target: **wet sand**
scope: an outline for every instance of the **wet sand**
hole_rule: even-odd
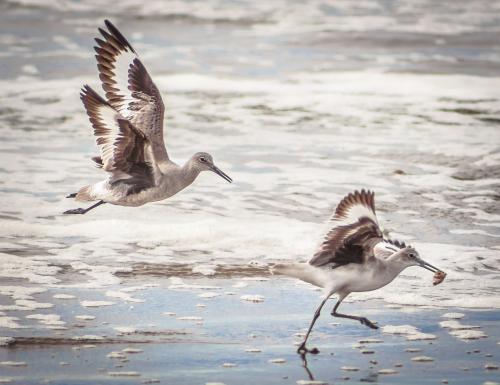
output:
[[[249,381],[270,384],[292,384],[313,378],[330,384],[339,382],[420,383],[439,383],[444,379],[453,384],[480,383],[498,378],[498,370],[484,368],[498,365],[500,332],[497,326],[500,319],[500,311],[491,311],[388,305],[381,301],[348,302],[343,305],[344,312],[364,315],[377,322],[381,329],[374,331],[355,322],[333,318],[326,307],[312,335],[310,345],[320,348],[320,355],[308,355],[307,369],[295,350],[320,299],[319,292],[308,286],[283,278],[268,279],[255,277],[224,279],[217,278],[203,279],[184,278],[182,286],[177,279],[156,278],[154,287],[145,287],[143,278],[132,278],[113,290],[132,288],[130,292],[134,302],[117,298],[112,305],[92,307],[81,306],[83,301],[110,301],[98,290],[51,290],[35,297],[41,303],[57,292],[76,297],[54,300],[54,308],[36,311],[41,314],[59,314],[65,330],[49,330],[50,326],[34,320],[22,323],[27,329],[11,329],[7,335],[14,337],[0,352],[1,378],[10,378],[13,383],[34,384],[46,382],[57,384],[125,383],[149,383],[182,384],[221,382],[227,384],[245,384]],[[481,331],[488,337],[466,340],[453,336],[439,323],[450,319],[442,315],[457,317],[458,312],[459,322]],[[260,302],[242,300],[247,296],[260,296]],[[10,312],[23,319],[27,312]],[[87,320],[77,319],[77,315],[91,316]]]

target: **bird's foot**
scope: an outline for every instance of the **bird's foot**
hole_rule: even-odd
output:
[[[297,350],[297,353],[301,354],[303,356],[308,353],[313,354],[317,354],[321,351],[315,347],[311,349],[306,348],[305,344],[301,344]]]
[[[363,316],[360,320],[361,324],[365,325],[371,328],[372,329],[378,329],[379,327],[366,318],[364,317]]]
[[[78,209],[73,209],[63,212],[63,214],[85,214],[87,210],[83,208],[76,208]]]

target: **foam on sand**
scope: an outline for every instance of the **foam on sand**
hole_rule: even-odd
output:
[[[380,369],[379,371],[378,369],[378,374],[387,375],[396,374],[400,373],[399,372],[393,369]]]
[[[140,299],[134,298],[128,294],[129,293],[123,291],[119,291],[109,290],[104,294],[108,297],[121,299],[127,302],[140,303],[146,302],[142,299]]]
[[[419,331],[419,329],[411,325],[387,325],[382,327],[382,332],[388,334],[402,335],[406,337],[406,340],[410,341],[427,340],[433,340],[437,338],[435,335],[427,333],[423,333]]]
[[[433,358],[426,356],[416,356],[411,358],[411,361],[418,362],[433,362],[434,360]]]
[[[0,365],[6,366],[19,367],[23,367],[27,366],[27,363],[23,361],[2,361],[1,363],[0,361]]]
[[[183,321],[203,321],[203,318],[198,316],[181,316],[183,317],[179,317],[176,319]]]
[[[117,351],[113,351],[109,353],[108,353],[106,357],[112,359],[126,359],[127,357],[123,352]]]
[[[2,328],[15,329],[19,329],[26,328],[26,326],[24,326],[18,323],[19,319],[18,317],[15,317],[0,315],[0,327]]]
[[[68,300],[69,299],[73,299],[77,298],[73,295],[61,293],[59,294],[57,294],[53,295],[53,298],[58,299]]]
[[[462,313],[456,313],[452,312],[450,313],[446,313],[441,316],[443,318],[456,319],[460,319],[464,317],[466,315]]]
[[[264,296],[260,295],[252,295],[248,294],[246,295],[242,295],[240,298],[241,300],[254,303],[259,303],[264,302]]]
[[[86,301],[82,301],[81,304],[84,307],[97,307],[110,306],[115,304],[114,302],[108,301],[96,301],[84,300]]]
[[[288,361],[286,359],[282,358],[273,358],[275,359],[271,359],[267,362],[271,363],[276,364],[284,364]]]
[[[198,297],[206,299],[214,298],[221,295],[221,293],[210,292],[206,292],[198,295]]]
[[[251,353],[261,353],[262,351],[261,349],[257,348],[249,348],[244,350],[246,351],[244,352]]]
[[[135,354],[142,353],[143,351],[142,349],[136,348],[128,347],[122,350],[123,353],[131,354]]]
[[[115,372],[117,371],[111,371],[107,373],[109,374],[107,375],[114,377],[138,377],[142,375],[139,372],[131,371]]]
[[[11,337],[1,337],[0,335],[0,346],[8,346],[15,342],[15,338]]]
[[[54,314],[31,314],[26,316],[27,319],[34,319],[38,321],[38,322],[42,324],[56,326],[65,324],[65,322],[60,319],[60,315]]]
[[[466,325],[461,323],[455,319],[449,319],[451,320],[442,321],[438,324],[442,327],[449,330],[449,334],[459,339],[466,340],[471,340],[489,337],[482,331],[476,329],[481,329],[481,327],[477,325]]]
[[[96,316],[90,315],[76,315],[75,318],[79,320],[84,320],[86,321],[93,320],[97,317]]]
[[[441,327],[452,330],[464,330],[477,329],[481,328],[480,326],[476,325],[465,325],[455,320],[450,320],[446,321],[441,321],[439,324]]]
[[[360,370],[358,367],[350,366],[342,366],[340,369],[344,371],[352,372],[356,372]]]
[[[487,338],[489,336],[486,333],[480,330],[452,330],[449,334],[463,340],[474,340],[483,338]]]

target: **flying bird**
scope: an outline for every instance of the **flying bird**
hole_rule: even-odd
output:
[[[70,194],[66,198],[74,198],[78,201],[98,201],[90,207],[68,210],[63,214],[84,214],[96,207],[105,203],[124,206],[140,206],[146,203],[163,200],[172,196],[192,184],[201,171],[212,171],[231,183],[231,178],[216,166],[211,155],[205,152],[197,152],[182,167],[170,159],[164,144],[163,131],[164,105],[159,91],[136,52],[127,40],[110,21],[105,20],[106,30],[99,28],[102,38],[96,38],[95,50],[99,75],[105,94],[105,99],[87,85],[82,88],[80,95],[93,129],[100,155],[92,158],[97,167],[108,173],[108,178],[95,184],[83,187],[76,193]]]
[[[414,248],[396,240],[384,239],[376,217],[374,193],[369,191],[362,190],[351,193],[344,197],[337,207],[332,218],[333,227],[328,233],[317,251],[307,263],[297,263],[279,264],[272,266],[272,273],[282,274],[294,277],[324,289],[325,296],[316,311],[303,342],[299,346],[297,352],[303,355],[307,353],[318,354],[318,348],[306,349],[306,342],[323,307],[329,298],[334,294],[338,294],[338,299],[331,313],[332,316],[356,320],[374,330],[379,327],[365,317],[339,313],[338,309],[341,303],[350,293],[376,290],[388,284],[405,269],[412,266],[419,266],[435,273],[444,279],[444,272],[421,259],[418,252]]]

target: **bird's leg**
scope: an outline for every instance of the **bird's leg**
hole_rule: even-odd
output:
[[[346,295],[341,295],[338,300],[331,313],[332,316],[336,317],[353,319],[358,321],[362,324],[367,326],[373,329],[378,329],[379,327],[371,322],[371,321],[364,317],[362,317],[350,315],[345,314],[337,313],[337,309],[343,300],[348,294],[344,294]]]
[[[79,208],[65,211],[63,214],[85,214],[89,211],[105,203],[107,203],[101,200],[95,204],[85,209],[83,208]]]
[[[307,353],[316,354],[320,351],[316,348],[311,349],[307,349],[305,345],[315,323],[317,319],[320,315],[321,310],[324,305],[331,295],[329,294],[321,303],[315,312],[313,319],[306,334],[304,341],[301,343],[297,350],[297,353],[301,354],[303,356]]]

